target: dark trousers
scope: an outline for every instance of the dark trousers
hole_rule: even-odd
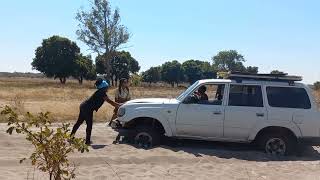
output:
[[[93,110],[89,110],[84,107],[80,106],[80,111],[78,119],[76,123],[73,127],[71,134],[71,135],[75,135],[76,132],[80,126],[85,120],[87,125],[86,130],[86,143],[90,143],[91,137],[92,128],[93,122]]]

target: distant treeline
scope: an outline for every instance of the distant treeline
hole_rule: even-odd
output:
[[[160,82],[165,82],[171,84],[173,87],[175,84],[184,83],[182,82],[192,83],[198,80],[203,79],[209,79],[216,78],[218,73],[233,71],[256,74],[258,71],[258,67],[252,66],[248,66],[246,67],[243,63],[246,61],[243,55],[239,54],[236,50],[228,50],[224,51],[221,51],[216,55],[212,57],[211,62],[209,61],[195,60],[191,59],[184,62],[182,64],[175,60],[166,62],[160,66],[152,67],[141,74],[143,82],[155,83]],[[273,73],[281,73],[283,72],[277,71],[273,71]]]
[[[38,73],[24,72],[26,73],[22,72],[0,72],[0,77],[19,77],[34,78],[45,78],[45,77],[42,73]]]

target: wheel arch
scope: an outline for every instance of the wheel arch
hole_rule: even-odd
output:
[[[267,133],[277,133],[279,132],[284,133],[294,138],[295,138],[296,141],[298,137],[297,136],[294,132],[294,131],[289,128],[285,127],[277,126],[267,126],[269,127],[265,127],[258,131],[258,132],[254,138],[254,141],[258,140],[261,136]]]
[[[136,117],[127,122],[124,127],[127,128],[133,128],[139,125],[141,125],[150,126],[159,130],[161,134],[165,134],[169,136],[172,134],[171,131],[170,126],[169,128],[168,124],[162,122],[156,118],[147,116],[142,116],[144,117]]]

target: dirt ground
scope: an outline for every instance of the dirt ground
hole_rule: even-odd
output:
[[[128,144],[112,144],[117,134],[103,123],[95,123],[93,130],[93,144],[89,153],[76,153],[71,155],[71,160],[78,165],[76,173],[79,180],[103,180],[108,179],[112,180],[151,179],[170,179],[174,180],[181,179],[187,180],[204,179],[219,179],[223,180],[234,179],[244,180],[257,179],[268,179],[272,180],[293,179],[317,180],[320,179],[320,147],[310,147],[304,148],[304,152],[298,157],[273,158],[261,152],[257,151],[253,146],[229,143],[218,143],[212,142],[179,140],[169,139],[162,146],[149,150],[138,149]],[[22,135],[9,135],[5,133],[6,128],[6,124],[0,124],[0,180],[7,180],[34,179],[36,180],[47,179],[45,175],[33,169],[28,161],[19,165],[19,159],[28,156],[32,148]],[[80,129],[77,136],[84,137],[85,129],[85,124]]]

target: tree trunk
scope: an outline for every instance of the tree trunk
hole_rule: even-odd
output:
[[[118,77],[116,77],[115,80],[115,86],[118,86]]]
[[[112,76],[111,81],[111,85],[114,86],[114,76]]]
[[[65,84],[66,82],[66,77],[60,77],[59,79],[61,84]]]
[[[171,83],[172,88],[174,88],[174,82]]]
[[[114,56],[115,52],[111,52],[107,50],[106,49],[105,55],[105,59],[106,75],[106,81],[107,79],[110,83],[110,81],[112,77],[111,74],[112,76],[111,71],[111,61]]]
[[[78,79],[80,85],[84,84],[83,83],[83,77],[81,75]]]

